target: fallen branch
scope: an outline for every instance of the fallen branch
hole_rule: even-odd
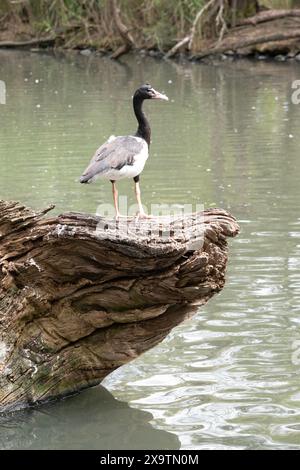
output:
[[[131,49],[128,44],[123,44],[125,45],[120,46],[117,50],[110,55],[110,58],[116,60],[119,58],[123,55],[129,52]]]
[[[198,25],[205,12],[206,13],[211,7],[216,7],[218,11],[216,17],[216,23],[217,27],[220,27],[220,32],[218,42],[221,42],[225,33],[227,29],[227,26],[223,15],[224,11],[224,4],[223,0],[210,0],[200,9],[195,18],[192,25],[191,29],[190,34],[178,42],[165,54],[165,58],[169,58],[175,55],[180,48],[188,44],[187,48],[189,51],[192,49],[197,28]]]
[[[175,55],[180,48],[187,44],[188,44],[189,51],[192,47],[193,42],[196,31],[196,29],[200,20],[203,15],[216,1],[217,0],[211,0],[201,8],[197,14],[193,22],[190,33],[189,35],[177,42],[175,46],[174,46],[165,54],[165,58],[169,58]]]
[[[227,51],[236,51],[236,50],[269,42],[276,42],[280,41],[300,38],[300,28],[294,31],[277,33],[272,33],[257,37],[253,38],[238,39],[234,38],[228,38],[225,40],[223,45],[210,47],[191,57],[190,59],[201,59],[209,55],[225,53]]]
[[[180,48],[187,44],[190,40],[190,36],[187,36],[180,41],[166,53],[164,57],[166,58],[166,59],[174,56]]]
[[[281,10],[271,10],[263,11],[251,17],[245,18],[240,20],[236,25],[237,26],[252,25],[257,25],[257,24],[274,20],[279,19],[286,17],[300,17],[300,9],[285,9]]]
[[[47,44],[54,44],[58,36],[52,36],[54,35],[42,38],[35,38],[30,40],[22,41],[6,41],[0,42],[0,48],[14,48],[30,46],[36,45]]]

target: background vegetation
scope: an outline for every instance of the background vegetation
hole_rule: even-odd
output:
[[[119,32],[116,27],[113,14],[113,0],[1,0],[0,7],[0,40],[34,37],[44,34],[50,34],[61,35],[63,47],[93,47],[112,51],[122,43]],[[141,47],[166,50],[188,34],[199,11],[209,0],[118,0],[122,20],[133,36],[136,43]],[[261,0],[258,4],[263,7],[274,8],[288,8],[300,5],[300,0]],[[254,13],[253,5],[257,4],[256,0],[236,0],[240,7],[240,15],[248,16]],[[206,25],[199,25],[197,35],[208,35],[216,33],[209,23],[209,17]],[[215,0],[230,8],[235,0]]]

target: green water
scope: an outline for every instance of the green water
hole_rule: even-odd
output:
[[[144,204],[149,208],[152,203],[187,204],[203,203],[207,207],[219,206],[229,210],[240,220],[241,235],[230,242],[230,258],[226,286],[193,319],[177,328],[158,346],[107,378],[101,387],[94,388],[67,400],[0,419],[0,448],[70,448],[263,449],[300,449],[300,345],[300,243],[300,184],[299,132],[300,106],[291,103],[292,81],[300,78],[300,63],[228,62],[211,65],[169,63],[148,58],[128,57],[121,65],[100,57],[38,55],[34,53],[0,51],[0,79],[6,83],[6,105],[0,105],[0,198],[19,200],[36,208],[56,203],[56,213],[71,210],[95,212],[99,204],[111,201],[111,189],[108,181],[83,187],[77,181],[95,149],[111,134],[121,135],[135,131],[136,125],[131,109],[131,96],[137,85],[146,81],[169,96],[170,102],[146,102],[145,107],[152,124],[153,140],[150,157],[141,180]],[[132,181],[121,181],[118,191],[134,202]]]

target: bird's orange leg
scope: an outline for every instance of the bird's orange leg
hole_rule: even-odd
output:
[[[151,218],[152,216],[145,213],[141,200],[141,193],[139,183],[139,181],[135,181],[135,193],[139,209],[139,211],[137,215],[137,218],[144,219]]]
[[[114,204],[115,209],[116,213],[116,220],[117,218],[117,221],[120,216],[119,208],[118,203],[118,192],[116,186],[115,181],[111,181],[112,183],[112,189]]]

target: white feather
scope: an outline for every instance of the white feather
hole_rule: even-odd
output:
[[[148,146],[144,139],[133,136],[138,142],[142,143],[142,149],[139,153],[135,155],[133,165],[124,165],[120,170],[116,169],[110,169],[104,173],[100,175],[95,177],[95,179],[102,178],[112,180],[120,180],[124,178],[133,178],[138,175],[143,171],[144,167],[149,155]]]

